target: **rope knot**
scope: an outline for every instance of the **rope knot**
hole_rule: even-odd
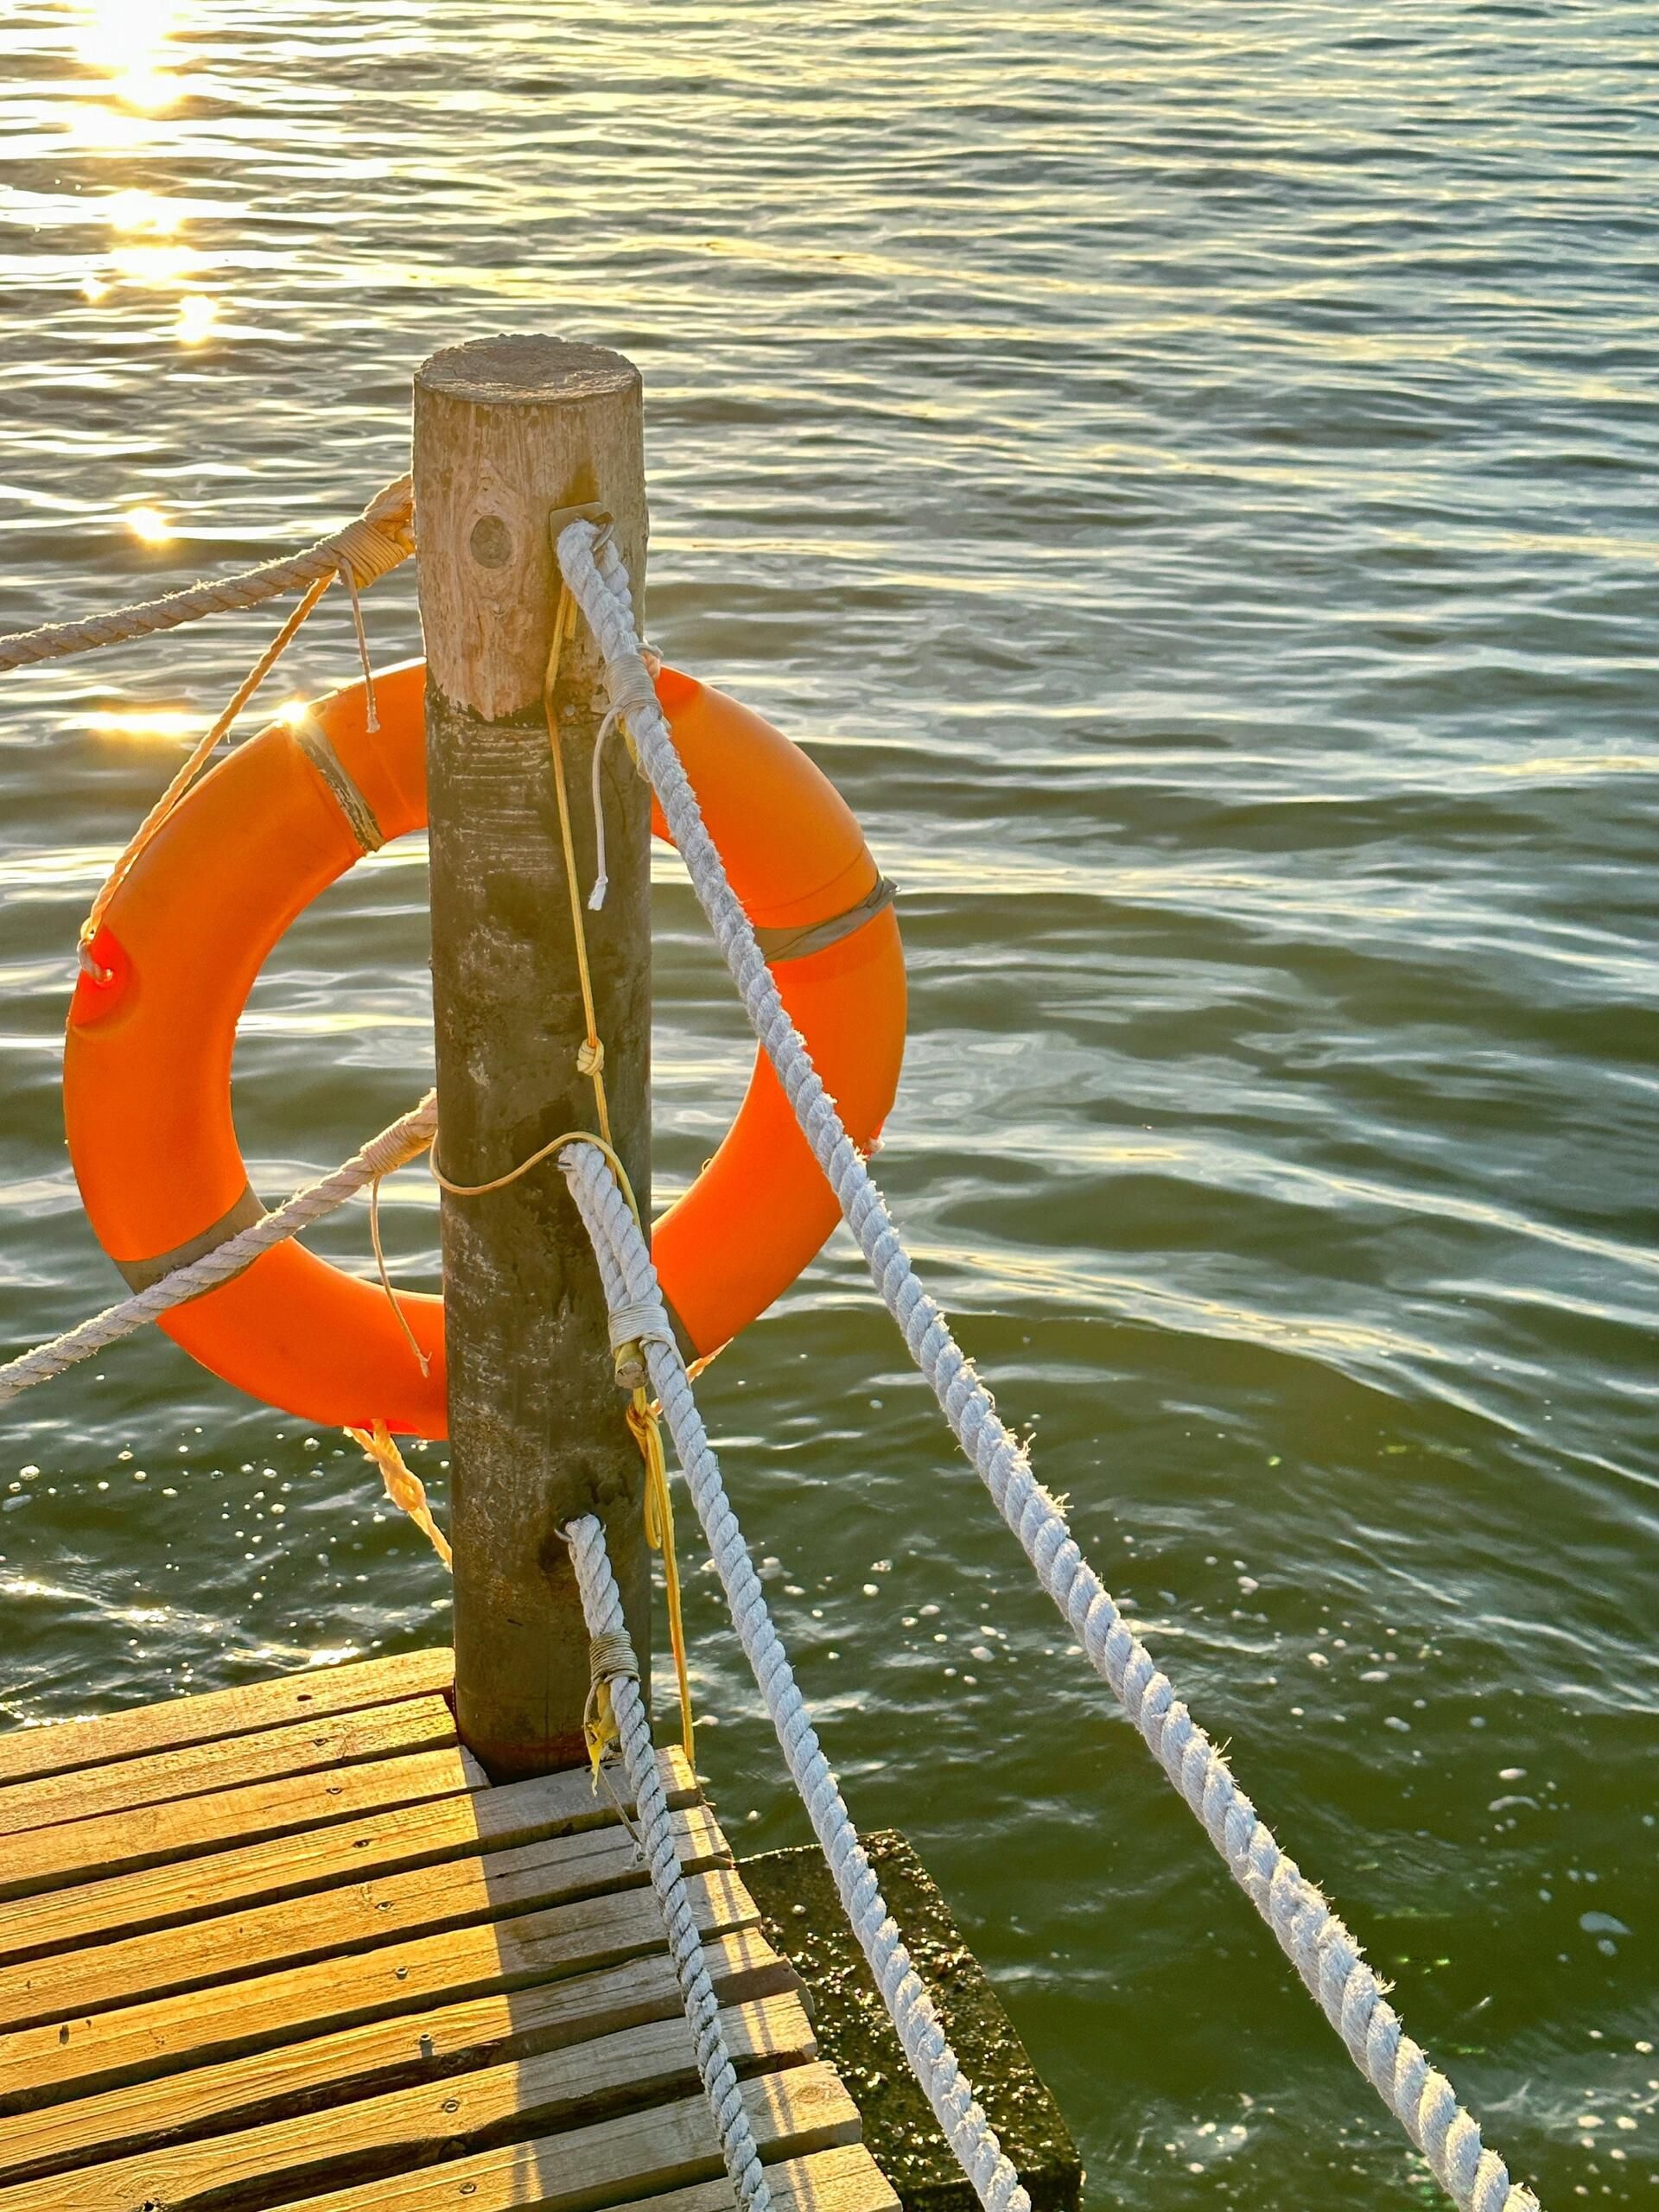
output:
[[[584,1077],[590,1077],[602,1071],[605,1065],[605,1052],[602,1041],[596,1037],[586,1039],[578,1046],[576,1059],[578,1072]]]
[[[326,543],[357,587],[365,588],[411,556],[415,551],[412,478],[406,474],[390,484],[369,503],[359,518],[348,524]]]
[[[407,1465],[384,1420],[377,1420],[372,1430],[347,1426],[345,1432],[380,1469],[387,1497],[418,1526],[426,1535],[444,1567],[453,1573],[453,1559],[450,1544],[432,1517],[423,1482]]]

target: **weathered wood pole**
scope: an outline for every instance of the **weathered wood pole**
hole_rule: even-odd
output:
[[[505,1173],[560,1132],[596,1127],[592,1087],[576,1063],[585,1028],[542,694],[559,584],[548,523],[554,510],[594,500],[607,507],[640,607],[646,534],[640,378],[632,364],[611,351],[540,336],[500,336],[436,353],[415,378],[413,439],[421,615],[425,637],[434,1001],[442,1168],[450,1181],[477,1185]],[[584,1510],[601,1513],[636,1648],[648,1662],[650,1576],[642,1523],[642,1467],[616,1385],[598,1270],[561,1172],[551,1160],[496,1194],[443,1201],[457,1700],[460,1736],[498,1781],[576,1764],[588,1680],[587,1637],[562,1526]],[[620,740],[607,748],[603,790],[610,890],[602,910],[585,916],[613,1135],[643,1209],[649,1206],[649,796]],[[604,705],[599,658],[577,614],[563,649],[557,707],[584,902],[594,875],[595,842],[588,792],[592,749]]]

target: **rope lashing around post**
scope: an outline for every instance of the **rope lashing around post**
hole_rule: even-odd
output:
[[[51,1379],[184,1303],[238,1275],[264,1253],[337,1209],[360,1191],[429,1148],[437,1128],[436,1093],[429,1093],[417,1107],[390,1125],[329,1175],[298,1192],[286,1202],[199,1258],[48,1342],[16,1357],[0,1369],[0,1403],[10,1402],[34,1385]]]
[[[595,1251],[611,1313],[631,1321],[640,1310],[649,1311],[653,1325],[642,1333],[652,1376],[741,1643],[769,1711],[790,1773],[815,1829],[846,1911],[919,2084],[987,2212],[1029,2212],[1028,2198],[976,2101],[908,1956],[811,1724],[728,1498],[694,1397],[684,1361],[672,1336],[648,1249],[624,1197],[597,1147],[577,1145],[561,1161]]]
[[[698,2069],[717,2131],[724,2163],[742,2212],[769,2212],[770,2193],[720,2019],[720,2008],[691,1908],[638,1679],[638,1662],[626,1636],[620,1596],[607,1558],[602,1523],[591,1514],[576,1520],[564,1533],[570,1548],[588,1630],[599,1656],[591,1670],[607,1688],[652,1887],[663,1913],[686,2016],[694,2037]]]
[[[412,480],[407,474],[389,483],[369,502],[359,517],[301,553],[222,579],[199,583],[183,591],[74,621],[51,624],[0,638],[0,672],[129,640],[183,625],[215,613],[249,608],[264,601],[346,575],[361,589],[413,556],[416,548]]]
[[[1084,1556],[1057,1502],[1043,1489],[936,1303],[922,1287],[880,1192],[845,1130],[787,1011],[705,825],[659,704],[635,711],[631,730],[677,846],[755,1030],[912,1355],[932,1389],[961,1446],[1084,1650],[1274,1936],[1354,2059],[1461,2212],[1538,2212],[1533,2192],[1511,2182],[1503,2159],[1483,2145],[1479,2127],[1404,2029],[1355,1938],[1261,1821],[1211,1738],[1195,1723]],[[595,543],[592,526],[578,520],[559,533],[560,567],[597,640],[612,697],[634,695],[643,667],[625,570],[613,547]]]

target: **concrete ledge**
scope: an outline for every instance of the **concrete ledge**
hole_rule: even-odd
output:
[[[976,2212],[976,2198],[913,2076],[838,1900],[828,1867],[815,1846],[765,1853],[740,1862],[739,1872],[761,1911],[766,1935],[798,1971],[810,1998],[822,2056],[835,2068],[861,2110],[867,2145],[909,2212]],[[1077,2212],[1083,2177],[1079,2155],[1052,2097],[1038,2075],[984,1973],[963,1942],[937,1887],[906,1839],[893,1831],[868,1836],[866,1847],[911,1956],[985,2110],[1039,2212]]]

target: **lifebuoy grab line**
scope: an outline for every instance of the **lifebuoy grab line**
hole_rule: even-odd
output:
[[[150,1285],[263,1217],[234,1135],[229,1084],[238,1020],[262,964],[292,919],[364,854],[425,826],[424,664],[414,661],[375,675],[378,730],[368,729],[365,684],[353,683],[260,732],[192,786],[133,862],[105,911],[71,1004],[63,1088],[70,1155],[94,1233],[131,1285]],[[906,1029],[904,970],[892,887],[878,872],[851,811],[808,756],[760,717],[710,686],[664,667],[656,690],[702,811],[794,1018],[857,1143],[873,1145],[895,1096]],[[312,1423],[437,1438],[446,1427],[442,1300],[353,1276],[295,1242],[283,1242],[232,1280],[168,1312],[159,1325],[215,1374]],[[838,1219],[836,1205],[766,1056],[760,1053],[732,1128],[694,1184],[653,1225],[652,1251],[684,1345],[708,1355],[761,1313],[813,1258]]]

